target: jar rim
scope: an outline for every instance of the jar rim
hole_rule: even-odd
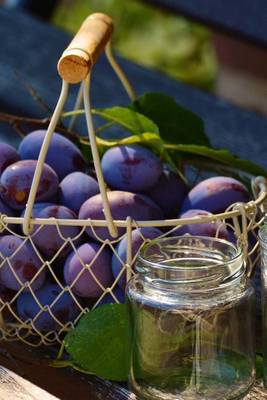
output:
[[[163,269],[171,271],[197,271],[205,270],[209,269],[211,271],[220,267],[235,263],[235,262],[242,258],[243,252],[241,246],[236,246],[231,242],[224,239],[212,237],[202,236],[195,236],[187,234],[185,235],[151,240],[151,241],[143,246],[140,251],[138,255],[138,261],[148,266],[152,269]],[[224,260],[211,264],[200,265],[196,267],[195,265],[193,266],[187,265],[186,266],[171,265],[165,262],[157,262],[148,260],[145,256],[145,252],[154,245],[158,243],[166,243],[180,239],[185,239],[187,238],[193,240],[199,240],[206,241],[212,243],[218,243],[226,245],[230,249],[234,250],[234,255],[228,260]]]

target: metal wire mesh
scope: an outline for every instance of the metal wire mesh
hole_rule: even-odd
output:
[[[258,251],[257,230],[262,221],[262,218],[258,203],[253,201],[247,204],[239,204],[233,205],[223,214],[204,217],[197,217],[185,220],[154,221],[135,221],[130,218],[125,221],[114,221],[117,227],[124,226],[125,233],[113,240],[103,240],[97,233],[97,228],[106,221],[75,221],[80,225],[78,234],[73,237],[64,237],[64,221],[52,218],[48,221],[33,220],[37,227],[31,235],[25,236],[22,231],[23,218],[12,218],[1,215],[1,234],[10,234],[20,239],[21,243],[8,258],[1,254],[0,271],[8,268],[14,276],[18,284],[18,289],[0,297],[1,327],[0,326],[1,337],[7,340],[18,339],[34,346],[61,343],[65,333],[73,327],[83,314],[101,305],[108,295],[109,301],[120,302],[121,300],[115,292],[124,275],[127,280],[135,273],[135,265],[137,254],[132,247],[132,230],[139,230],[140,245],[149,241],[142,232],[143,227],[152,226],[161,229],[161,233],[158,238],[166,237],[172,235],[179,235],[179,228],[189,223],[203,223],[210,222],[216,225],[216,237],[220,236],[221,229],[226,228],[232,233],[234,238],[247,254],[247,270],[249,275],[258,261]],[[31,280],[23,281],[19,275],[16,265],[16,256],[25,246],[29,246],[33,249],[39,264],[38,270]],[[115,257],[121,265],[121,269],[116,277],[111,277],[107,285],[103,284],[93,267],[97,260],[103,252],[108,252],[111,257]],[[46,230],[48,226],[56,230],[60,243],[57,249],[51,257],[46,259],[36,244],[35,239],[41,230]],[[33,288],[43,272],[46,276],[46,280],[58,286],[58,293],[49,304],[43,304],[38,295],[38,291]],[[81,266],[80,271],[69,286],[62,275],[62,266],[70,252],[77,257]],[[25,292],[30,293],[36,303],[38,309],[33,318],[21,318],[18,311],[18,299]],[[94,232],[95,240],[98,246],[95,256],[89,263],[84,262],[79,252],[79,246],[89,239],[85,231],[88,227]],[[76,284],[84,273],[89,273],[97,288],[98,296],[80,297],[75,289]],[[67,293],[71,298],[71,305],[76,309],[75,314],[71,320],[67,320],[64,316],[58,315],[56,306]],[[40,318],[49,318],[50,324],[54,329],[40,330]],[[118,243],[125,239],[127,251],[125,257],[118,253]]]

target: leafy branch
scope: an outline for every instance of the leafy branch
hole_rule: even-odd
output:
[[[212,147],[207,140],[203,130],[204,125],[202,120],[199,117],[178,105],[173,100],[163,95],[150,93],[144,96],[134,104],[138,104],[139,113],[132,108],[122,107],[114,107],[107,109],[92,110],[94,114],[100,116],[108,122],[108,124],[103,125],[101,131],[109,124],[119,125],[130,132],[128,137],[113,139],[104,139],[97,135],[97,142],[101,153],[114,146],[132,144],[139,144],[150,148],[160,156],[162,160],[170,164],[176,169],[182,169],[184,159],[189,157],[209,162],[209,169],[217,170],[219,165],[246,172],[255,175],[267,175],[265,169],[250,161],[241,159],[234,155],[228,149],[217,149]],[[180,120],[185,122],[186,128],[189,132],[184,141],[183,137],[184,130],[184,126],[181,128]],[[153,115],[153,121],[147,116],[140,113],[142,104],[144,107],[144,113]],[[170,142],[170,128],[175,133],[176,131],[176,137],[172,136]],[[84,146],[89,146],[89,142],[85,139],[81,139]],[[170,112],[169,117],[171,120],[171,124],[167,117],[166,112],[166,107]],[[166,123],[163,118],[162,115],[166,115]],[[160,105],[161,104],[164,111],[161,110]],[[158,121],[160,128],[156,124]],[[214,168],[211,167],[214,162]]]
[[[114,107],[102,109],[93,109],[92,114],[100,117],[107,122],[96,129],[97,141],[100,153],[103,154],[108,148],[119,145],[138,144],[149,148],[160,156],[162,160],[173,166],[178,172],[182,170],[185,159],[208,163],[210,170],[218,171],[219,166],[246,172],[255,175],[267,175],[265,169],[250,161],[241,159],[231,153],[226,149],[217,149],[212,147],[204,131],[204,123],[197,115],[175,103],[172,98],[158,93],[148,93],[138,99],[129,107]],[[0,121],[6,122],[15,128],[20,136],[26,136],[22,125],[37,126],[46,128],[50,121],[49,117],[41,119],[17,116],[6,113],[0,113]],[[89,139],[67,129],[60,123],[56,129],[78,145],[89,160],[91,156]],[[129,136],[115,139],[105,139],[100,136],[104,130],[117,125],[121,126],[125,130],[129,132]],[[82,115],[86,112],[82,109],[62,113],[61,120],[74,115]]]

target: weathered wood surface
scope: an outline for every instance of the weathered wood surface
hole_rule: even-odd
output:
[[[251,391],[249,395],[246,396],[244,400],[263,400],[267,399],[267,390],[263,389],[262,385],[259,382],[258,384],[254,386],[254,387]]]
[[[13,400],[60,400],[47,392],[11,371],[4,367],[0,366],[0,400],[7,400],[9,397]]]
[[[236,0],[232,1],[228,0],[196,0],[192,1],[184,0],[142,0],[144,1],[159,6],[164,9],[168,9],[173,12],[192,18],[207,25],[223,31],[232,35],[240,37],[262,46],[267,47],[267,32],[266,28],[267,16],[267,4],[266,0]]]
[[[83,400],[87,399],[94,400],[136,400],[135,396],[127,390],[125,386],[116,384],[108,381],[82,374],[68,368],[60,369],[55,369],[49,365],[51,361],[56,355],[56,351],[45,349],[36,349],[17,342],[10,343],[4,342],[0,342],[0,365],[12,371],[16,374],[51,394],[62,400]],[[4,373],[4,380],[2,373],[3,369],[0,368],[0,400],[18,400],[14,397],[8,396],[6,390],[10,388],[10,384],[6,379],[6,373]],[[25,399],[34,400],[36,398],[26,397]],[[39,397],[38,400],[46,400],[45,398]],[[21,382],[17,381],[17,388]],[[3,397],[3,393],[6,393],[6,397]],[[25,385],[23,390],[25,391]]]
[[[31,97],[21,83],[21,79],[33,86],[50,107],[54,108],[60,91],[61,81],[57,75],[56,66],[58,59],[69,42],[70,37],[58,29],[49,26],[21,13],[10,12],[0,7],[0,31],[1,43],[0,66],[0,110],[31,116],[43,116],[47,115],[37,103]],[[233,106],[225,101],[169,78],[163,75],[141,67],[133,63],[120,59],[121,64],[127,73],[138,94],[142,94],[146,91],[158,91],[175,97],[178,102],[200,115],[204,120],[207,133],[214,145],[218,147],[225,147],[242,157],[245,157],[267,167],[267,159],[266,155],[267,145],[267,119],[254,113],[245,111]],[[93,106],[125,105],[128,101],[127,97],[103,56],[97,64],[93,73],[92,94],[92,100]],[[19,138],[0,124],[0,139],[18,143]],[[68,102],[68,108],[72,107],[74,102],[74,93],[72,93]],[[16,70],[19,74],[19,80],[15,75]],[[83,125],[82,130],[86,132]]]
[[[24,344],[15,342],[11,343],[0,342],[0,365],[4,366],[0,368],[0,400],[55,400],[58,398],[61,400],[83,400],[87,399],[94,400],[137,400],[136,396],[132,393],[124,386],[109,382],[104,380],[79,373],[68,368],[60,369],[52,368],[49,364],[51,360],[55,357],[56,352],[46,349],[36,349],[25,346]],[[267,399],[267,391],[263,390],[259,382],[251,391],[245,400],[263,400]],[[37,396],[38,388],[32,389],[31,383],[46,391],[57,398],[51,397]],[[7,368],[13,372],[7,377],[7,372],[3,367]],[[13,394],[9,395],[13,384],[14,389]],[[25,397],[18,397],[19,394]],[[26,395],[28,389],[29,396]],[[27,379],[29,383],[25,383]]]

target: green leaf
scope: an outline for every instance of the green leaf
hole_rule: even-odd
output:
[[[103,378],[118,381],[123,381],[127,380],[130,362],[130,334],[128,308],[125,304],[108,304],[97,308],[83,316],[75,329],[69,332],[65,338],[65,348],[71,357],[73,365],[92,374],[94,374]]]
[[[90,375],[96,375],[88,371],[83,369],[78,366],[71,360],[55,360],[48,364],[52,367],[57,368],[61,368],[70,367],[82,373]]]
[[[122,145],[136,144],[140,144],[149,147],[154,151],[160,154],[164,151],[164,144],[162,140],[158,134],[146,132],[138,135],[132,135],[125,138],[113,140],[103,139],[99,137],[96,138],[97,144],[100,148],[110,147]]]
[[[99,116],[106,120],[110,121],[122,126],[127,130],[134,134],[141,134],[145,132],[159,133],[159,129],[155,123],[145,116],[129,108],[125,107],[111,107],[113,108],[99,109],[93,109],[92,113]]]
[[[73,366],[73,362],[70,360],[53,360],[49,365],[55,368],[74,367]]]
[[[132,135],[122,139],[115,139],[117,140],[112,139],[110,140],[97,137],[96,138],[97,143],[100,153],[104,153],[107,148],[115,146],[134,144],[139,144],[150,148],[154,152],[160,156],[162,160],[170,165],[176,170],[177,170],[176,166],[173,161],[168,152],[164,147],[164,143],[159,134],[146,132],[138,135]],[[181,172],[177,171],[181,176],[182,180],[184,178],[181,174]]]
[[[177,144],[188,144],[209,145],[209,140],[204,131],[204,124],[201,118],[189,110],[177,104],[173,98],[159,93],[147,93],[133,103],[133,108],[137,111],[151,119],[159,127],[160,135],[165,142]]]
[[[254,163],[250,161],[241,159],[233,155],[226,149],[215,149],[204,146],[191,145],[187,145],[177,144],[178,145],[170,144],[166,144],[165,148],[170,151],[174,151],[182,153],[191,154],[201,156],[213,160],[240,170],[245,171],[251,174],[256,175],[260,175],[267,176],[267,171],[261,167]]]

